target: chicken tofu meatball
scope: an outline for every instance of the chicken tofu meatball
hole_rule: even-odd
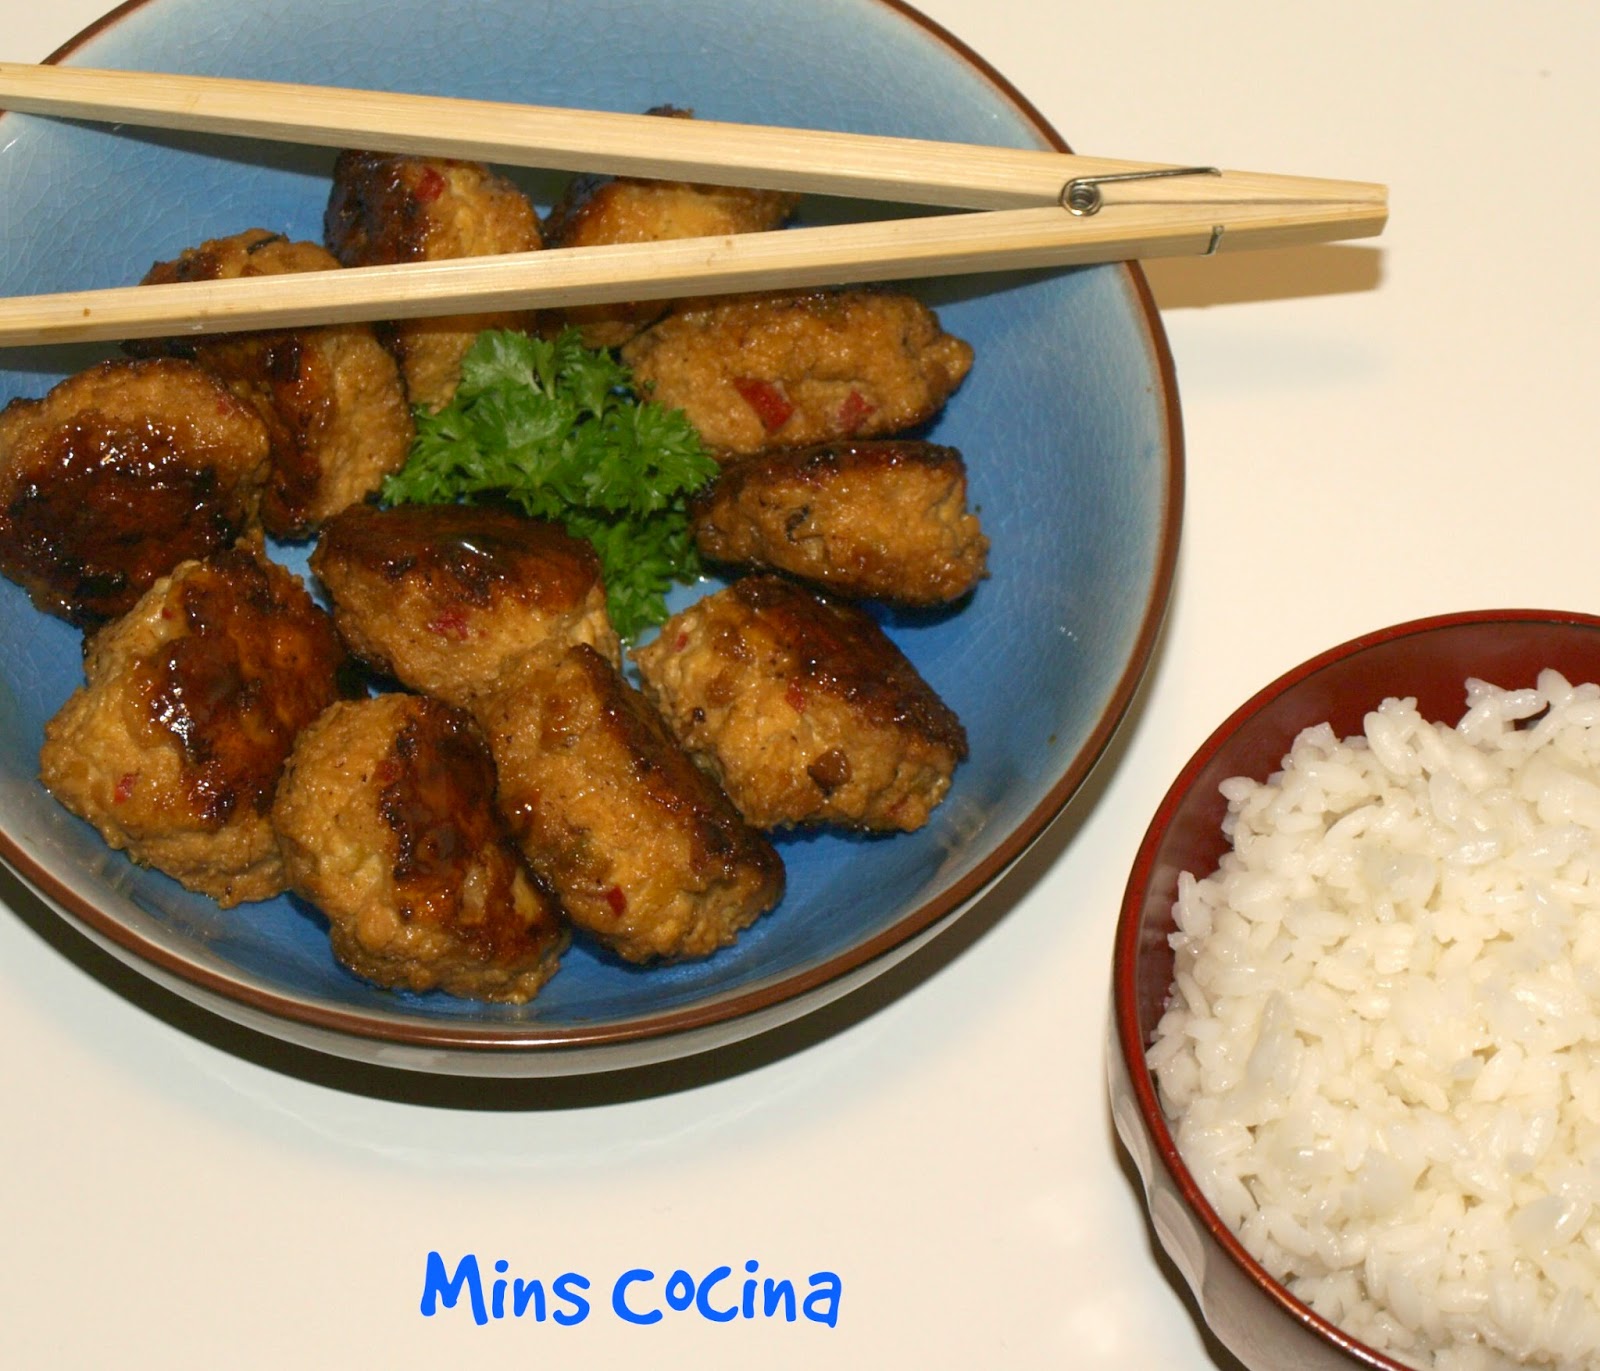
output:
[[[700,553],[712,561],[787,572],[847,598],[871,598],[916,608],[944,604],[966,595],[985,573],[987,544],[976,515],[968,510],[965,464],[956,449],[906,438],[835,443],[804,449],[778,449],[726,465],[711,489],[691,506],[692,530]]]
[[[343,656],[331,622],[292,574],[268,561],[252,540],[205,561],[187,561],[151,588],[129,614],[100,630],[86,645],[86,682],[47,725],[40,761],[41,781],[65,807],[96,827],[110,845],[226,906],[272,896],[283,890],[283,867],[269,817],[274,791],[296,734],[338,697]]]
[[[211,375],[191,362],[174,359],[108,361],[59,383],[41,399],[14,399],[0,414],[0,571],[24,587],[38,608],[88,628],[128,612],[148,588],[186,559],[202,558],[230,544],[255,521],[268,468],[268,435],[259,417]]]
[[[543,245],[538,215],[527,196],[508,180],[479,163],[347,150],[337,158],[325,219],[325,242],[344,266],[364,266],[535,251]],[[397,357],[412,404],[435,410],[449,403],[459,380],[461,360],[478,332],[488,328],[530,331],[537,321],[531,312],[502,312],[399,321],[385,327],[386,336]]]
[[[900,433],[933,417],[968,373],[973,358],[970,345],[942,331],[935,313],[911,296],[870,290],[803,292],[702,301],[680,307],[627,344],[620,353],[642,395],[668,408],[682,409],[711,449],[732,454]]]
[[[708,597],[668,621],[657,640],[634,654],[647,692],[682,745],[715,775],[746,820],[762,829],[828,823],[872,830],[913,830],[922,826],[949,788],[954,768],[967,752],[965,732],[957,718],[869,616],[853,606],[825,600],[779,577],[754,575]]]
[[[546,247],[579,247],[749,233],[778,229],[798,205],[799,195],[783,192],[635,178],[576,177],[543,225]],[[585,346],[596,348],[619,347],[668,309],[669,301],[578,307],[562,312],[561,321],[580,330]],[[692,111],[659,106],[649,114],[680,119],[692,119]]]
[[[510,672],[499,689],[476,706],[498,769],[500,804],[530,865],[552,886],[571,921],[628,961],[705,956],[724,945],[781,898],[785,878],[780,858],[767,840],[744,823],[711,779],[681,751],[640,694],[597,651],[582,644],[567,650],[533,652]]]
[[[195,359],[256,410],[270,434],[272,472],[262,501],[261,520],[268,533],[285,538],[303,537],[331,515],[377,490],[384,477],[404,465],[413,435],[410,410],[396,362],[368,325],[355,324],[286,331],[257,332],[193,340],[163,339],[155,347]],[[339,269],[339,262],[321,246],[257,229],[210,241],[150,268],[144,284],[224,279]]]
[[[507,661],[546,641],[593,644],[612,662],[620,659],[620,645],[607,617],[598,557],[590,545],[565,533],[560,527],[498,507],[465,505],[404,505],[382,510],[369,506],[352,507],[325,525],[310,565],[331,596],[338,630],[352,651],[368,665],[416,690],[462,705],[492,684]]]
[[[469,715],[437,701],[411,695],[391,694],[334,704],[299,736],[280,784],[272,812],[290,888],[329,917],[331,945],[338,959],[357,974],[380,985],[509,1003],[528,1002],[555,970],[568,937],[553,900],[530,876],[494,804],[495,774],[485,742]]]

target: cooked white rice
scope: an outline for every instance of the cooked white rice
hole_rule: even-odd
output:
[[[1304,731],[1269,782],[1227,781],[1229,852],[1213,876],[1180,879],[1174,992],[1148,1056],[1181,1152],[1207,1197],[1257,1260],[1320,1314],[1402,1362],[1457,1371],[1519,1366],[1600,1367],[1600,688],[1543,671],[1533,689],[1507,690],[1467,681],[1467,712],[1455,729],[1423,721],[1411,700],[1388,699],[1365,719],[1364,736],[1340,741],[1326,724]]]

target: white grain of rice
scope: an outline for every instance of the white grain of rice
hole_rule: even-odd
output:
[[[1181,1152],[1209,1200],[1259,1261],[1313,1308],[1401,1362],[1438,1371],[1489,1371],[1528,1366],[1570,1371],[1600,1365],[1600,689],[1544,670],[1532,688],[1507,690],[1468,680],[1466,711],[1455,728],[1424,722],[1412,700],[1390,699],[1366,716],[1362,736],[1340,740],[1326,724],[1305,730],[1266,784],[1238,777],[1223,784],[1231,849],[1213,875],[1178,882],[1175,989],[1148,1055]]]

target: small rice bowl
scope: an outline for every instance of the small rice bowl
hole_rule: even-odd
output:
[[[1506,689],[1469,679],[1465,714],[1455,727],[1425,721],[1412,699],[1388,699],[1366,716],[1362,735],[1341,740],[1326,723],[1303,731],[1270,779],[1226,781],[1228,851],[1214,874],[1179,878],[1172,994],[1146,1057],[1181,1155],[1209,1202],[1250,1253],[1303,1302],[1354,1337],[1406,1364],[1449,1371],[1600,1366],[1600,685],[1577,685],[1546,669],[1531,688]]]

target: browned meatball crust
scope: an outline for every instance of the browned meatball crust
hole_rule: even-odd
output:
[[[328,916],[333,952],[351,970],[377,984],[515,1004],[529,1001],[555,970],[568,937],[552,898],[532,879],[494,804],[495,774],[486,743],[468,714],[426,697],[392,694],[334,704],[299,736],[278,789],[272,813],[290,888]]]
[[[761,232],[779,228],[798,205],[799,196],[792,193],[671,181],[583,176],[574,179],[543,225],[545,242],[550,248],[579,247]],[[579,328],[586,347],[619,347],[669,308],[667,300],[572,308],[558,315],[560,322]],[[692,111],[663,106],[649,111],[653,116],[692,119]]]
[[[965,463],[956,449],[907,438],[834,443],[805,449],[778,449],[726,465],[711,489],[691,506],[692,529],[699,552],[712,561],[788,572],[848,598],[872,598],[908,606],[935,606],[961,598],[985,575],[988,544],[976,515],[968,510]]]
[[[396,362],[368,325],[355,324],[286,331],[268,331],[191,340],[169,339],[133,347],[135,351],[165,350],[196,359],[257,411],[270,434],[272,473],[262,502],[261,517],[266,531],[278,537],[302,538],[332,514],[376,491],[384,477],[403,466],[414,434],[410,411]],[[261,228],[210,241],[150,268],[144,284],[224,279],[339,269],[339,261],[315,242],[295,242]]]
[[[711,779],[679,749],[641,695],[595,650],[581,644],[563,653],[535,652],[508,674],[501,688],[476,706],[498,769],[500,804],[529,863],[553,888],[572,921],[628,961],[704,956],[733,941],[737,933],[780,900],[785,878],[780,858],[767,840],[744,823]]]
[[[39,608],[81,626],[95,626],[128,611],[148,588],[186,559],[205,557],[230,543],[255,520],[268,467],[268,435],[258,416],[211,375],[191,362],[174,359],[109,361],[62,381],[40,400],[15,399],[0,412],[0,572],[22,585]]]
[[[777,576],[752,576],[702,600],[668,621],[657,640],[634,654],[648,695],[685,748],[712,771],[747,821],[763,829],[828,822],[872,830],[913,830],[921,826],[948,790],[955,765],[967,755],[966,736],[957,718],[869,616],[853,606],[823,599]]]
[[[462,706],[493,683],[507,661],[546,641],[591,643],[612,661],[620,660],[620,645],[607,617],[598,557],[590,546],[556,526],[494,505],[404,505],[382,510],[369,506],[354,506],[327,523],[311,559],[311,567],[330,594],[339,631],[351,650],[367,664],[415,689]]]
[[[344,266],[365,266],[533,251],[543,246],[538,216],[527,196],[510,181],[478,163],[346,150],[337,158],[324,225],[325,244]],[[412,404],[435,410],[448,403],[458,385],[461,360],[478,332],[488,328],[530,331],[537,322],[532,312],[502,312],[398,321],[386,327],[384,335],[397,356]]]
[[[47,726],[40,762],[41,780],[64,806],[96,827],[111,846],[223,904],[268,898],[283,889],[283,870],[269,815],[275,787],[296,734],[338,697],[343,656],[331,622],[291,573],[265,559],[258,542],[247,542],[205,561],[189,561],[152,587],[129,614],[102,629],[88,643],[85,681]]]
[[[970,345],[942,331],[935,313],[912,296],[872,290],[744,296],[685,304],[625,345],[621,354],[642,394],[668,408],[683,409],[709,447],[730,454],[751,454],[770,447],[795,446],[900,433],[933,417],[964,378],[973,362]]]

